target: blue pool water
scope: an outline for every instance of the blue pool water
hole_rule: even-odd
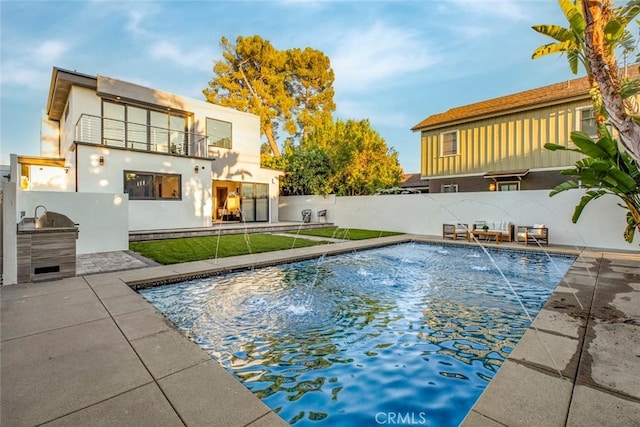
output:
[[[520,304],[534,317],[573,262],[573,258],[499,250],[488,251],[500,270],[480,248],[422,244],[405,244],[236,273],[141,290],[144,296],[291,425],[346,425],[408,424],[438,426],[458,426],[530,323]],[[506,277],[522,302],[517,299],[501,274]]]

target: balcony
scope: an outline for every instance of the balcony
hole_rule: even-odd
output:
[[[151,126],[90,115],[82,113],[75,127],[74,138],[75,142],[118,147],[133,150],[203,158],[213,157],[208,154],[208,136],[186,131]]]

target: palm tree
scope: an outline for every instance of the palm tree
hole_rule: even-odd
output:
[[[616,48],[621,48],[626,54],[635,50],[635,41],[626,27],[640,12],[640,0],[631,0],[626,6],[613,8],[611,0],[557,0],[569,24],[569,28],[553,25],[537,25],[532,27],[536,31],[557,41],[538,47],[532,55],[533,59],[556,53],[567,55],[571,71],[577,75],[579,62],[584,67],[592,87],[592,95],[598,123],[602,124],[608,120],[618,132],[621,143],[636,161],[640,164],[640,121],[638,117],[639,110],[637,105],[627,101],[640,92],[640,81],[627,81],[622,77],[615,57]]]
[[[556,42],[543,45],[534,50],[532,57],[534,59],[551,54],[566,54],[572,74],[577,74],[579,62],[583,65],[589,76],[588,67],[588,63],[584,49],[585,21],[580,8],[570,0],[558,0],[560,6],[569,24],[569,28],[565,28],[558,25],[536,25],[531,27],[537,32],[554,39]],[[577,0],[580,4],[581,0]]]

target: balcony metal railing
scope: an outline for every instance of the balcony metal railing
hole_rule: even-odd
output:
[[[208,137],[201,134],[151,126],[86,114],[82,114],[76,124],[74,136],[76,142],[107,145],[113,147],[120,147],[133,150],[164,153],[196,157],[210,157],[208,151]]]

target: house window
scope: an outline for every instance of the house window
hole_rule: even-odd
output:
[[[125,109],[124,105],[104,102],[103,105],[103,115],[102,134],[103,144],[114,146],[126,146],[125,129]]]
[[[125,147],[140,150],[146,150],[176,154],[182,154],[187,155],[187,117],[177,114],[157,111],[131,105],[120,104],[103,100],[103,143],[108,145]]]
[[[147,172],[124,171],[124,192],[129,194],[129,200],[181,200],[181,175],[173,174],[167,174]]]
[[[593,107],[584,107],[576,110],[577,121],[576,126],[576,130],[584,132],[589,136],[594,137],[597,135],[597,126],[596,122],[595,113]]]
[[[449,132],[445,132],[440,134],[440,149],[441,157],[457,155],[458,153],[458,131],[453,131]]]
[[[458,185],[456,184],[450,184],[448,185],[442,185],[441,188],[441,192],[444,193],[454,193],[458,192]]]
[[[519,182],[517,181],[513,181],[511,182],[498,182],[497,185],[497,190],[500,191],[519,191],[520,187]]]
[[[208,145],[211,146],[232,149],[231,128],[231,123],[210,118],[206,118],[206,132],[208,139]]]

